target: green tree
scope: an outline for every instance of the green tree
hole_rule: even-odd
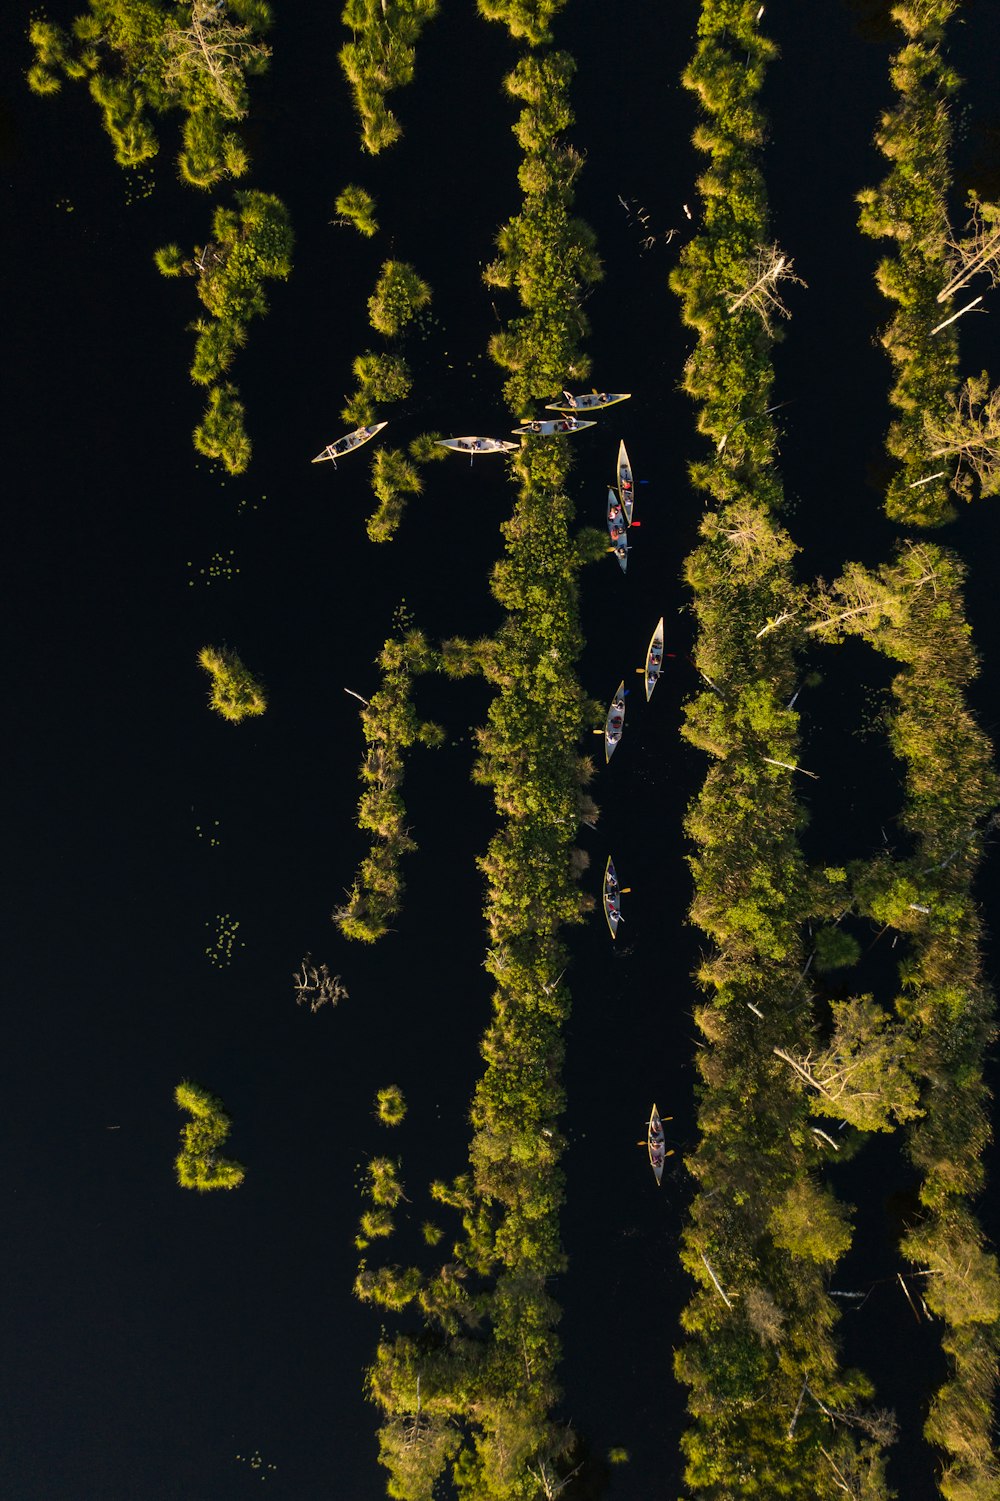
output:
[[[977,480],[982,496],[1000,494],[1000,389],[991,389],[989,375],[985,371],[978,377],[970,378],[955,396],[949,395],[947,409],[940,412],[924,412],[924,426],[932,460],[953,459],[955,467],[951,483],[952,490],[967,500],[972,496],[972,475]]]
[[[264,71],[271,54],[271,48],[258,39],[256,27],[235,21],[227,8],[216,0],[192,0],[188,25],[167,25],[163,34],[164,69],[163,80],[168,89],[185,96],[208,95],[224,118],[237,119],[246,115],[248,106],[245,75]],[[263,5],[256,5],[258,16],[267,10]]]
[[[403,1092],[398,1085],[389,1085],[379,1090],[375,1100],[377,1118],[384,1124],[394,1126],[400,1124],[405,1117],[406,1111],[406,1104]]]
[[[413,266],[405,262],[390,260],[384,262],[374,294],[368,301],[369,321],[374,328],[388,337],[395,337],[431,299],[431,289],[419,276]]]
[[[227,648],[206,647],[199,652],[198,661],[211,677],[212,683],[209,700],[211,707],[225,719],[237,723],[247,717],[263,714],[266,708],[266,696],[260,683],[254,679],[237,655]]]
[[[814,1112],[842,1119],[863,1131],[886,1131],[921,1114],[918,1085],[911,1071],[914,1066],[914,1043],[908,1031],[874,1003],[870,996],[835,1003],[831,1006],[834,1026],[831,1042],[821,1051],[795,1055],[779,1047],[774,1050],[816,1094],[810,1105]]]
[[[846,1211],[829,1190],[822,1188],[809,1178],[800,1178],[791,1185],[771,1211],[768,1221],[775,1243],[793,1256],[833,1265],[849,1248],[853,1237]]]
[[[375,200],[366,190],[356,184],[348,184],[335,199],[335,211],[340,217],[341,221],[353,224],[364,237],[373,237],[378,231]]]
[[[175,1100],[179,1107],[190,1115],[191,1121],[182,1130],[182,1146],[175,1163],[178,1182],[181,1186],[201,1191],[236,1188],[245,1178],[245,1170],[238,1162],[221,1158],[217,1152],[228,1136],[231,1124],[219,1100],[200,1087],[184,1080],[175,1090]]]
[[[201,422],[194,432],[193,438],[195,449],[210,459],[220,461],[230,474],[244,473],[250,462],[252,447],[244,426],[245,408],[238,398],[236,388],[230,384],[213,386],[208,393],[208,403]]]

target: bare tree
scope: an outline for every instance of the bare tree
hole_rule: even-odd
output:
[[[774,317],[790,318],[791,314],[783,303],[779,288],[783,282],[806,286],[805,282],[795,274],[793,260],[781,252],[776,244],[757,247],[755,260],[748,266],[742,289],[729,304],[728,311],[733,314],[746,304],[757,313],[769,333],[773,331]]]
[[[541,1485],[543,1494],[547,1501],[554,1501],[582,1468],[582,1464],[578,1466],[561,1479],[557,1477],[551,1467],[545,1459],[540,1459],[537,1470],[528,1465],[528,1472]]]
[[[206,81],[224,114],[231,119],[241,118],[248,112],[243,78],[246,72],[264,63],[271,55],[271,47],[256,38],[252,26],[236,24],[229,18],[224,0],[193,0],[190,25],[186,28],[168,27],[164,33],[163,44],[167,56],[164,78],[168,86],[182,86],[197,76]]]
[[[937,302],[944,302],[956,292],[966,287],[977,274],[987,274],[993,286],[1000,285],[1000,213],[995,205],[980,206],[978,202],[974,202],[964,238],[959,240],[949,239],[948,243],[954,254],[953,265],[958,266],[955,275],[937,295]]]
[[[905,579],[897,583],[872,573],[861,564],[849,563],[832,590],[820,582],[815,608],[818,618],[804,629],[806,634],[821,632],[841,632],[845,622],[873,616],[875,625],[888,624],[899,627],[905,619],[908,606],[905,590],[919,589],[928,584],[934,585],[936,574],[932,567],[917,579]],[[871,629],[871,623],[866,621],[861,629]],[[860,627],[847,627],[848,632]]]
[[[991,390],[988,372],[982,372],[980,376],[968,379],[956,398],[949,399],[950,410],[944,417],[924,412],[924,424],[927,440],[932,445],[931,458],[953,458],[957,466],[950,485],[956,492],[968,498],[973,474],[979,482],[983,496],[1000,493],[1000,389]]]
[[[773,1053],[793,1069],[802,1081],[817,1092],[816,1109],[821,1113],[840,1117],[863,1131],[892,1130],[896,1124],[920,1115],[919,1090],[908,1066],[913,1046],[885,1012],[865,996],[856,1000],[833,1003],[834,1033],[825,1050],[795,1054],[775,1046]]]
[[[348,998],[348,991],[341,981],[340,976],[331,976],[327,965],[323,963],[318,968],[311,963],[311,956],[307,954],[301,962],[300,971],[293,974],[293,980],[297,1004],[309,1004],[310,1010],[314,1013],[324,1004],[329,1002],[335,1005],[341,1000]]]

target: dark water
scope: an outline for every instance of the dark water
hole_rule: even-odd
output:
[[[375,685],[371,664],[401,598],[432,636],[489,631],[499,616],[484,584],[512,498],[499,469],[440,465],[391,548],[366,543],[364,473],[306,462],[336,432],[353,356],[370,342],[364,306],[383,254],[412,258],[433,287],[435,324],[415,353],[420,379],[396,430],[501,431],[508,424],[485,340],[509,307],[480,283],[497,226],[518,206],[513,110],[499,83],[517,55],[501,31],[462,11],[435,23],[421,41],[417,83],[394,100],[407,134],[383,159],[362,161],[336,59],[336,13],[283,15],[250,128],[254,183],[286,199],[299,237],[295,270],[235,368],[256,447],[250,476],[221,485],[189,447],[201,401],[187,380],[194,289],[156,276],[153,248],[205,236],[210,204],[172,181],[169,126],[154,195],[132,202],[85,94],[35,101],[23,86],[22,17],[5,14],[0,169],[5,198],[8,705],[7,1022],[8,1346],[2,1395],[15,1439],[0,1462],[4,1494],[19,1500],[225,1501],[251,1494],[364,1501],[383,1490],[361,1378],[379,1322],[351,1298],[359,1163],[388,1144],[402,1153],[414,1228],[428,1212],[422,1185],[463,1168],[478,1042],[488,1015],[479,881],[472,863],[494,826],[487,796],[468,782],[471,732],[487,702],[477,685],[422,684],[421,708],[447,725],[450,746],[411,765],[406,794],[419,847],[398,932],[369,954],[343,944],[327,920],[364,848],[352,824],[361,741],[351,698]],[[596,380],[636,396],[581,442],[575,478],[581,518],[597,522],[620,435],[640,476],[638,536],[626,582],[610,561],[585,577],[585,687],[602,699],[638,663],[659,613],[678,658],[648,708],[632,698],[626,739],[595,787],[603,819],[586,841],[593,880],[609,849],[632,894],[615,951],[598,922],[573,937],[574,1012],[568,1030],[567,1272],[555,1290],[563,1306],[565,1412],[594,1455],[628,1448],[605,1493],[625,1501],[677,1495],[682,1398],[668,1377],[685,1285],[675,1254],[687,1188],[678,1170],[656,1194],[638,1140],[651,1100],[672,1116],[678,1151],[692,1140],[693,932],[679,820],[704,766],[677,738],[690,632],[679,574],[702,504],[684,481],[694,444],[689,403],[676,388],[688,345],[665,281],[679,242],[646,251],[617,195],[645,210],[653,233],[686,226],[680,205],[694,202],[691,104],[678,85],[697,7],[629,7],[624,16],[580,0],[559,21],[559,40],[578,58],[576,142],[589,152],[577,206],[598,231],[607,277],[589,301]],[[777,360],[786,480],[805,572],[832,574],[847,555],[877,561],[892,544],[869,479],[885,423],[887,368],[871,337],[884,313],[870,285],[876,249],[856,234],[852,195],[880,170],[867,142],[885,96],[885,47],[871,6],[769,4],[784,56],[769,84],[769,174],[776,230],[808,282]],[[892,1194],[906,1179],[891,1144],[856,1167],[844,1191],[862,1201],[861,1230],[841,1285],[875,1287],[862,1315],[847,1318],[847,1341],[914,1434],[935,1346],[894,1289]],[[858,738],[875,672],[849,660],[828,670],[806,725],[820,784],[810,838],[842,859],[866,850],[900,800],[894,774],[875,739]],[[249,1168],[238,1194],[197,1199],[173,1187],[174,1085],[188,1075],[220,1094],[235,1122],[231,1149]],[[969,604],[988,667],[975,699],[987,725],[996,724],[995,513],[983,505],[946,534],[973,561]],[[229,641],[270,686],[269,714],[236,730],[209,717],[194,654],[206,642]],[[959,41],[975,110],[961,141],[970,172],[987,151],[997,12],[977,4]],[[344,976],[351,999],[315,1017],[294,1006],[290,975],[306,950]],[[329,224],[335,192],[353,179],[375,192],[385,234],[373,246]],[[375,1088],[395,1080],[411,1102],[407,1125],[391,1140],[370,1118]],[[237,917],[243,947],[221,972],[204,957],[218,913]],[[898,1481],[907,1499],[931,1494],[928,1459],[902,1445]],[[233,550],[238,577],[190,586],[214,552]],[[990,359],[989,320],[970,330],[970,369]],[[218,848],[196,835],[218,821]]]

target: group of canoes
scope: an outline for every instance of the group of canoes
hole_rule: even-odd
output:
[[[603,732],[605,745],[606,763],[610,760],[620,742],[624,727],[626,707],[626,692],[623,679],[615,692],[608,709]],[[655,627],[648,646],[644,666],[635,670],[644,676],[646,701],[650,700],[663,668],[664,623],[662,615]]]
[[[619,684],[609,705],[603,730],[595,730],[596,734],[603,734],[607,765],[620,742],[625,725],[626,693],[624,679]],[[657,622],[648,646],[644,666],[636,670],[644,676],[646,701],[650,700],[661,673],[664,659],[664,620],[662,616]],[[606,866],[603,891],[604,913],[613,939],[622,920],[620,898],[622,888],[618,884],[613,863],[609,856]]]
[[[578,395],[564,391],[562,401],[547,404],[546,409],[561,414],[553,419],[537,419],[525,418],[511,431],[517,436],[558,436],[578,432],[595,425],[593,420],[579,420],[577,411],[598,411],[627,399],[630,393],[594,392]],[[436,440],[436,444],[452,451],[469,454],[470,459],[482,455],[511,452],[519,446],[509,440],[475,435],[466,435]],[[311,462],[334,461],[370,441],[386,426],[385,421],[357,428],[323,449]]]
[[[629,393],[594,392],[579,395],[563,392],[564,402],[549,403],[546,409],[561,414],[554,419],[525,419],[512,432],[518,437],[543,437],[570,434],[595,425],[593,421],[578,419],[577,411],[597,411],[628,399]],[[608,487],[607,525],[613,551],[624,573],[627,568],[627,530],[632,523],[634,498],[634,480],[625,442],[620,442],[614,487]],[[508,440],[476,435],[466,435],[437,440],[438,446],[474,457],[481,455],[512,452],[518,445]],[[314,458],[313,462],[334,461],[371,441],[387,426],[385,421],[357,428],[327,446]],[[612,858],[607,858],[603,886],[603,909],[613,940],[622,921],[621,896],[624,888],[620,888]],[[606,759],[609,763],[624,730],[626,697],[622,679],[611,702],[603,729]],[[650,1163],[657,1185],[661,1183],[667,1152],[662,1121],[654,1102],[647,1126],[647,1145]],[[651,637],[642,673],[648,703],[663,666],[664,622],[661,616]]]

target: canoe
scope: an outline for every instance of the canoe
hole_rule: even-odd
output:
[[[646,656],[644,670],[646,697],[648,702],[659,678],[663,663],[664,625],[663,617],[660,617],[650,641]]]
[[[603,891],[603,904],[606,920],[613,939],[615,938],[618,926],[621,921],[620,894],[616,875],[612,860],[608,857],[604,876]]]
[[[606,763],[610,762],[611,757],[618,746],[624,726],[625,714],[625,702],[624,679],[617,688],[607,714],[604,730]]]
[[[630,398],[631,393],[612,393],[595,391],[577,396],[571,393],[563,392],[563,402],[554,402],[546,404],[546,409],[563,412],[593,411],[602,409],[619,403]]]
[[[539,420],[522,419],[522,425],[512,430],[514,434],[521,436],[550,436],[578,432],[595,425],[593,421],[579,421],[569,416],[564,418]]]
[[[615,556],[623,573],[627,573],[628,555],[631,549],[624,537],[620,537],[616,543],[609,549]]]
[[[608,494],[606,522],[612,546],[624,539],[627,526],[623,510],[618,498],[617,492],[609,487]]]
[[[631,525],[633,512],[634,494],[633,474],[624,441],[622,440],[619,448],[617,466],[617,485],[618,493],[625,515],[627,524]]]
[[[440,440],[435,440],[437,446],[441,446],[456,452],[469,453],[471,457],[481,454],[503,453],[515,451],[519,445],[507,440],[478,436],[463,436]]]
[[[664,1133],[661,1118],[654,1102],[652,1108],[648,1125],[648,1149],[650,1162],[658,1187],[661,1182],[666,1154]]]
[[[383,430],[387,423],[384,421],[373,425],[357,428],[328,446],[312,460],[313,463],[329,460],[334,461],[366,443]]]

